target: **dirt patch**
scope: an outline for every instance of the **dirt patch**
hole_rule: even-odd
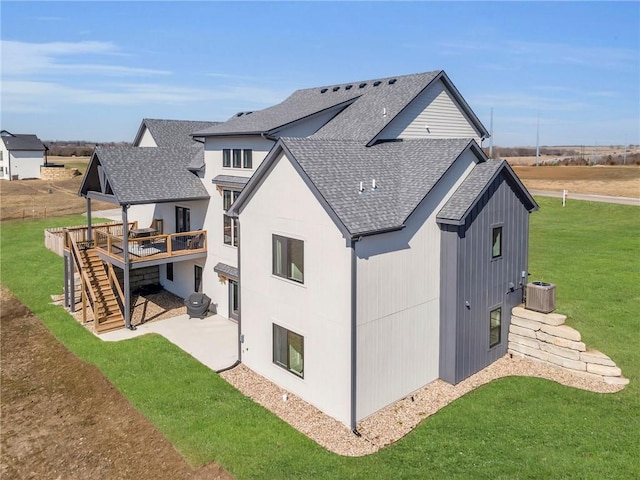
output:
[[[57,341],[38,319],[5,290],[0,289],[1,310],[0,314],[1,330],[0,340],[2,369],[0,380],[2,415],[0,419],[0,478],[5,479],[48,478],[82,479],[95,478],[134,479],[228,479],[232,478],[216,463],[197,469],[191,468],[164,437],[145,417],[135,410],[119,392],[96,368],[81,361]]]
[[[84,213],[86,209],[86,200],[77,194],[81,184],[82,176],[70,179],[52,181],[48,180],[30,180],[0,181],[0,219],[39,218]],[[92,200],[92,209],[98,210],[115,208],[112,204]]]
[[[595,194],[636,198],[640,198],[640,166],[542,166],[538,167],[514,166],[514,170],[528,189],[536,190],[559,191],[566,189],[571,193]]]

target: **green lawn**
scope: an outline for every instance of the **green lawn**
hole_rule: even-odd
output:
[[[62,260],[42,247],[44,227],[82,224],[81,216],[20,222],[4,222],[1,226],[1,281],[44,322],[57,338],[79,357],[96,365],[127,397],[134,406],[158,426],[188,461],[197,466],[215,460],[237,478],[376,478],[640,478],[640,390],[638,383],[640,368],[640,254],[640,208],[573,201],[563,209],[557,199],[540,198],[541,211],[531,216],[530,265],[532,279],[556,282],[558,310],[569,315],[567,323],[579,329],[587,345],[611,355],[632,383],[618,394],[601,395],[569,388],[544,380],[528,378],[506,378],[486,385],[458,400],[425,421],[400,442],[368,457],[348,458],[329,453],[261,407],[247,399],[212,372],[161,337],[149,336],[115,344],[101,342],[83,329],[62,308],[50,305],[50,294],[62,292]]]

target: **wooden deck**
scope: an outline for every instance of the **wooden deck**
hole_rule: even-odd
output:
[[[207,232],[202,230],[171,234],[163,234],[134,238],[130,236],[127,240],[129,263],[133,264],[161,260],[169,261],[184,256],[190,255],[207,254]],[[87,227],[76,227],[68,230],[69,235],[80,248],[87,247],[95,248],[99,254],[113,260],[115,264],[124,264],[124,244],[122,223],[105,226],[99,226],[92,228],[92,238],[89,238]],[[137,226],[136,222],[129,224],[129,230],[135,230]],[[69,250],[70,246],[67,239],[64,250]]]

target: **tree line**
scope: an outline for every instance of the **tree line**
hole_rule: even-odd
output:
[[[95,147],[99,145],[102,146],[127,146],[132,145],[128,142],[106,142],[100,143],[84,141],[59,141],[46,141],[43,143],[47,146],[48,150],[47,154],[50,156],[91,156]]]

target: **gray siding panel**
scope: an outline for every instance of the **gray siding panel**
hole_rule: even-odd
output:
[[[443,317],[444,332],[441,336],[441,377],[448,382],[457,383],[485,367],[505,354],[511,309],[522,302],[521,271],[527,271],[528,239],[528,219],[529,213],[505,175],[501,174],[493,182],[469,215],[456,240],[456,262],[451,261],[454,248],[451,244],[453,227],[442,228],[443,250],[443,269],[441,277],[448,290],[442,297],[442,309],[449,317]],[[502,306],[501,343],[493,348],[489,349],[489,313],[492,308]],[[502,258],[491,259],[492,227],[503,226]],[[444,271],[457,267],[456,289],[451,286],[454,273]],[[509,290],[510,281],[515,286],[514,291]],[[450,352],[453,343],[455,352]]]

